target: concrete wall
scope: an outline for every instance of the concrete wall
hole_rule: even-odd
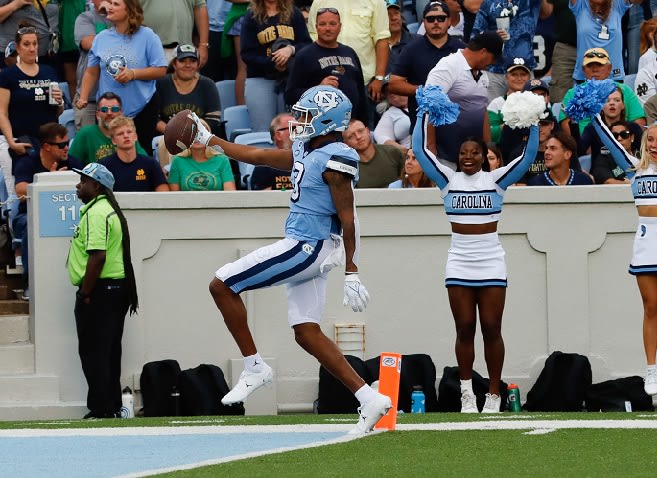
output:
[[[590,357],[595,381],[643,373],[645,364],[641,338],[642,306],[634,278],[626,273],[637,218],[628,186],[510,188],[498,231],[507,254],[509,282],[503,328],[506,345],[504,381],[519,383],[523,399],[551,351],[577,352]],[[139,288],[140,308],[138,316],[127,319],[124,336],[123,381],[134,387],[144,362],[175,357],[185,369],[207,362],[220,365],[230,379],[230,361],[240,356],[206,288],[215,270],[223,264],[282,237],[289,195],[281,192],[155,193],[122,193],[117,195],[130,224],[133,260]],[[371,358],[383,351],[430,354],[441,377],[442,367],[456,365],[453,349],[455,334],[443,280],[450,233],[438,190],[363,190],[356,195],[362,231],[361,276],[373,299],[365,313],[356,314],[342,306],[342,273],[331,273],[323,329],[332,338],[336,324],[364,324],[364,358]],[[69,237],[41,237],[57,198],[73,191],[78,177],[73,173],[40,175],[30,189],[33,223],[31,231],[32,330],[36,353],[36,374],[59,377],[61,402],[82,402],[87,393],[79,362],[73,316],[74,290],[68,280],[65,266]],[[276,360],[276,389],[250,412],[275,409],[281,411],[308,410],[316,397],[319,365],[296,345],[286,321],[285,292],[281,287],[245,293],[251,327],[261,354]],[[475,369],[486,376],[481,340],[478,335]]]

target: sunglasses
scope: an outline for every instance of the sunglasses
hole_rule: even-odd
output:
[[[442,15],[429,15],[424,17],[424,20],[430,23],[438,22],[441,23],[445,22],[447,20],[448,16]]]
[[[326,7],[324,8],[319,8],[317,11],[317,15],[319,15],[328,12],[334,14],[339,15],[339,12],[337,8]]]
[[[606,54],[597,52],[592,52],[585,54],[585,58],[591,58],[608,59],[608,57]]]
[[[64,141],[60,142],[45,142],[50,145],[56,146],[60,149],[63,149],[69,146],[69,141]]]
[[[17,30],[17,34],[23,36],[21,35],[30,34],[36,34],[37,32],[36,28],[34,27],[23,27]]]
[[[119,106],[110,106],[112,107],[106,106],[102,106],[98,108],[100,112],[105,113],[107,113],[111,111],[113,113],[118,113],[121,109],[121,107]]]
[[[631,133],[629,130],[623,130],[625,131],[616,132],[612,132],[612,134],[616,139],[620,138],[624,139],[628,139],[630,137]]]

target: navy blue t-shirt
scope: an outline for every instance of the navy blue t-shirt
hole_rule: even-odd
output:
[[[450,36],[445,44],[440,48],[436,48],[425,35],[414,39],[405,46],[402,52],[397,58],[392,67],[392,74],[398,76],[404,77],[410,83],[416,85],[424,85],[430,71],[435,67],[439,60],[467,46],[460,40]],[[415,122],[417,106],[415,95],[410,95],[408,103],[408,108],[411,120],[413,126]]]
[[[135,160],[129,163],[125,163],[119,159],[116,153],[103,158],[100,162],[113,174],[115,181],[113,192],[153,192],[159,185],[168,183],[167,182],[160,166],[159,162],[150,156],[138,155]]]
[[[575,185],[592,185],[593,183],[592,179],[586,174],[581,172],[575,171],[571,169],[570,172],[570,176],[569,180],[566,185],[568,186]],[[531,186],[554,186],[557,184],[553,182],[549,175],[549,171],[545,171],[544,173],[535,176],[529,180],[528,185]]]

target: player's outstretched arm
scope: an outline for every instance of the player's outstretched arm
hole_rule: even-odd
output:
[[[293,154],[291,150],[268,149],[257,148],[252,146],[235,144],[219,138],[212,134],[203,124],[195,113],[189,110],[183,110],[170,119],[164,133],[164,142],[170,154],[178,154],[183,150],[188,149],[195,141],[220,150],[233,159],[255,165],[267,165],[277,169],[292,170]]]

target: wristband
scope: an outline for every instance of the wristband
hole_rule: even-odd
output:
[[[385,80],[385,76],[381,75],[375,75],[374,79],[376,80],[383,81]]]

